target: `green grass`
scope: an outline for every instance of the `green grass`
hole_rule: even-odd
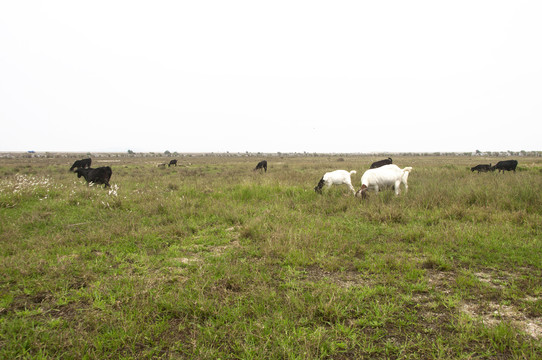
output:
[[[352,197],[346,188],[334,187],[318,195],[312,190],[324,172],[337,169],[357,170],[352,180],[357,189],[364,169],[375,159],[361,156],[333,157],[270,157],[268,173],[253,172],[255,157],[181,157],[177,168],[157,168],[165,159],[147,158],[99,159],[113,168],[112,189],[87,185],[67,170],[74,159],[0,159],[0,358],[139,359],[143,358],[252,359],[378,358],[441,359],[542,358],[542,158],[520,159],[517,173],[471,173],[469,167],[479,163],[478,159],[465,157],[396,157],[393,161],[402,167],[412,165],[408,192],[396,198],[391,191],[371,195],[367,201]]]

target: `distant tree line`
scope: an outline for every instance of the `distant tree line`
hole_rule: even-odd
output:
[[[259,152],[228,152],[187,153],[171,152],[167,149],[164,153],[158,152],[136,152],[129,150],[123,153],[117,152],[21,152],[0,152],[0,158],[59,158],[106,157],[185,157],[199,156],[220,157],[297,157],[301,156],[310,157],[315,157],[330,156],[337,157],[360,156],[382,157],[395,156],[459,156],[502,157],[542,157],[542,151],[484,151],[476,150],[472,152],[383,152],[361,153],[341,153],[277,152],[273,153]]]

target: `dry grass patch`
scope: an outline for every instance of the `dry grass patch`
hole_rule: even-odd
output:
[[[313,282],[323,282],[332,283],[336,285],[341,288],[349,288],[357,286],[371,286],[371,281],[363,277],[359,272],[351,271],[335,272],[327,271],[315,266],[312,266],[304,269],[304,275],[302,278],[303,280]]]

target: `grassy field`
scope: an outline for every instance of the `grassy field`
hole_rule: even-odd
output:
[[[351,181],[358,190],[361,176],[375,158],[367,156],[270,157],[268,173],[252,172],[260,157],[178,157],[180,167],[157,168],[167,158],[96,158],[92,166],[112,166],[111,188],[89,186],[67,170],[75,159],[0,159],[0,358],[127,359],[155,358],[172,359],[376,359],[542,359],[542,158],[520,158],[517,173],[471,173],[470,166],[500,160],[463,157],[393,157],[399,167],[412,166],[408,193],[395,197],[391,191],[372,194],[367,201],[352,197],[345,187],[335,187],[318,195],[312,190],[324,172],[337,169],[357,170]]]

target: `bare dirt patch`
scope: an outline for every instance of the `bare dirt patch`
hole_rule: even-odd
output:
[[[489,285],[491,287],[497,289],[501,289],[505,287],[509,282],[509,281],[514,275],[508,273],[504,273],[497,275],[496,273],[492,273],[488,271],[480,271],[473,274],[479,281]]]
[[[439,291],[446,295],[451,293],[451,286],[455,281],[455,273],[448,271],[427,270],[427,277],[428,285],[432,286],[434,289]]]
[[[511,324],[532,337],[536,339],[542,339],[542,317],[530,318],[528,317],[513,305],[502,305],[494,302],[490,302],[484,306],[480,306],[480,304],[469,302],[471,303],[462,303],[460,306],[460,310],[471,317],[479,320],[485,325],[492,327],[497,325],[502,322],[507,322]]]
[[[459,311],[480,322],[486,326],[493,327],[503,322],[509,323],[521,331],[536,339],[542,339],[542,317],[536,316],[530,316],[516,306],[500,304],[494,300],[484,299],[477,301],[461,301],[458,306]],[[452,286],[455,282],[456,273],[448,271],[443,271],[427,270],[427,278],[428,284],[435,290],[443,294],[451,294],[453,290]],[[436,302],[429,293],[422,293],[414,295],[413,299],[418,305],[422,312],[422,316],[431,322],[431,319],[437,319],[442,316],[441,310]],[[503,289],[515,275],[510,273],[495,273],[485,270],[474,273],[474,276],[480,281],[495,289]],[[539,301],[539,298],[528,296],[522,300],[528,302]]]
[[[459,310],[472,318],[480,320],[484,325],[493,327],[503,322],[507,322],[536,339],[542,339],[542,317],[530,317],[515,306],[513,305],[506,305],[490,300],[481,299],[477,302],[469,301],[462,301],[459,306]],[[486,284],[495,289],[503,289],[515,275],[510,273],[495,273],[485,270],[474,273],[474,276],[481,282]],[[433,284],[444,293],[449,293],[450,289],[446,285],[454,281],[453,276],[451,273],[430,272],[428,282]],[[526,297],[523,301],[537,301],[538,299],[531,297]]]

